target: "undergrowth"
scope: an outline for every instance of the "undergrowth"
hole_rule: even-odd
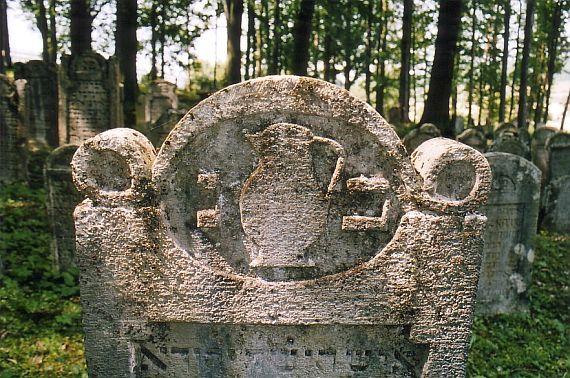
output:
[[[81,311],[77,283],[77,272],[55,273],[50,251],[51,237],[44,206],[45,196],[43,190],[31,190],[19,184],[0,189],[0,310],[0,377],[37,377],[86,376],[80,316]],[[468,377],[566,377],[570,368],[569,319],[570,287],[570,237],[541,233],[536,239],[536,258],[530,295],[531,301],[529,313],[475,318],[468,365]]]

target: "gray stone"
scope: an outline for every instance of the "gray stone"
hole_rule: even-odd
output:
[[[52,147],[57,147],[59,143],[58,130],[58,115],[57,66],[37,60],[33,60],[26,63],[15,63],[14,67],[15,71],[15,78],[25,80],[24,94],[23,121],[30,139],[34,139],[41,143],[44,143]]]
[[[458,141],[471,147],[482,153],[484,153],[487,149],[487,140],[484,133],[482,131],[474,128],[467,129],[456,137],[457,141]]]
[[[149,86],[149,92],[145,100],[145,122],[152,124],[156,123],[159,118],[169,109],[178,109],[178,98],[176,94],[176,84],[163,80],[154,80]]]
[[[415,129],[411,131],[403,138],[403,142],[405,147],[409,154],[410,154],[420,145],[427,140],[441,136],[441,132],[435,125],[430,123],[426,123]]]
[[[567,175],[556,178],[548,184],[543,197],[544,218],[542,222],[542,226],[547,229],[555,232],[564,233],[570,233],[570,175]]]
[[[111,129],[83,143],[72,160],[74,182],[86,198],[75,210],[78,264],[81,271],[81,298],[83,302],[86,358],[91,376],[367,376],[464,376],[486,219],[476,211],[485,202],[492,178],[488,164],[480,153],[457,142],[441,138],[431,139],[417,148],[410,159],[394,131],[374,109],[334,85],[313,79],[290,76],[273,76],[241,83],[220,91],[193,108],[172,131],[155,158],[153,145],[141,134],[131,129]]]
[[[535,130],[532,139],[531,146],[532,162],[541,170],[542,174],[542,181],[543,185],[545,184],[548,176],[548,152],[546,149],[546,143],[547,139],[557,133],[559,130],[555,128],[549,127],[540,127]]]
[[[26,138],[19,111],[19,98],[16,87],[13,81],[4,75],[0,75],[0,184],[5,184],[13,182],[26,180],[26,167],[25,142]]]
[[[489,149],[490,152],[500,152],[507,153],[523,157],[524,158],[530,160],[530,149],[528,145],[519,139],[518,135],[510,132],[504,131],[497,136],[491,145]]]
[[[483,208],[488,220],[485,235],[485,242],[479,287],[477,297],[477,311],[486,314],[509,313],[528,310],[528,290],[531,279],[531,269],[534,258],[534,251],[532,247],[532,240],[536,233],[540,199],[540,182],[541,172],[535,165],[520,156],[499,152],[492,152],[484,155],[490,163],[493,179],[488,204]]]
[[[564,176],[570,175],[570,133],[559,132],[549,138],[546,143],[546,148],[548,152],[548,162],[549,166],[548,171],[548,181],[550,182]]]
[[[456,117],[453,124],[454,124],[454,135],[458,135],[462,133],[465,129],[465,120],[464,118],[460,116],[456,116]]]
[[[75,266],[74,258],[75,254],[75,233],[73,216],[74,208],[81,202],[82,197],[76,189],[72,181],[70,165],[73,155],[79,146],[73,145],[64,145],[54,150],[48,157],[46,163],[44,172],[47,191],[47,209],[53,236],[52,249],[55,265],[58,270],[63,271]]]
[[[170,132],[174,127],[182,118],[187,112],[187,110],[177,109],[168,109],[162,114],[154,124],[152,124],[147,136],[154,146],[158,148],[160,147]]]
[[[122,126],[122,111],[119,81],[119,72],[117,63],[113,58],[107,59],[92,51],[88,51],[78,56],[63,56],[59,76],[59,92],[60,96],[59,103],[59,132],[60,144],[79,144],[105,130]]]

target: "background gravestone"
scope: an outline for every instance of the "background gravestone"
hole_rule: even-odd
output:
[[[570,134],[568,133],[560,132],[550,137],[547,141],[546,147],[549,155],[548,160],[549,165],[548,174],[549,174],[548,179],[549,182],[561,177],[568,175],[570,175]]]
[[[4,75],[0,75],[0,184],[4,184],[16,181],[21,181],[26,179],[26,161],[24,145],[25,143],[25,135],[18,110],[19,106],[19,101],[17,91],[13,81]]]
[[[32,60],[26,63],[14,63],[15,78],[25,80],[23,115],[23,122],[27,130],[29,138],[48,145],[55,148],[59,145],[58,128],[58,118],[57,66],[38,60]]]
[[[91,376],[369,376],[464,376],[485,219],[476,212],[486,199],[491,179],[488,163],[479,152],[443,137],[427,141],[409,158],[393,129],[371,107],[331,84],[309,78],[273,76],[230,86],[194,107],[173,130],[155,158],[153,145],[141,134],[131,129],[113,129],[87,141],[78,149],[72,161],[73,175],[79,191],[90,199],[76,207],[75,220],[84,318],[86,358]]]
[[[524,142],[519,139],[517,135],[506,131],[499,134],[495,139],[489,149],[490,152],[500,152],[507,153],[523,157],[530,160],[530,150],[528,146]]]
[[[458,141],[471,147],[482,153],[486,151],[487,147],[487,140],[484,133],[476,128],[468,128],[456,137],[457,141]]]
[[[52,230],[53,240],[52,249],[56,266],[59,270],[63,271],[75,266],[74,258],[75,254],[75,236],[73,214],[74,208],[82,199],[73,184],[71,173],[71,160],[78,146],[74,145],[64,145],[54,150],[49,156],[46,162],[45,169],[45,178],[47,193],[47,208]]]
[[[160,148],[160,147],[170,132],[174,127],[182,118],[187,112],[187,110],[179,109],[169,109],[165,111],[151,127],[148,133],[148,138],[156,148]]]
[[[555,128],[549,127],[540,127],[535,130],[532,139],[531,146],[532,162],[541,170],[542,174],[542,181],[543,185],[545,184],[548,176],[548,152],[546,149],[546,143],[547,139],[557,133],[559,130]]]
[[[409,154],[410,154],[420,145],[427,140],[441,136],[440,130],[434,125],[430,123],[426,123],[415,129],[411,131],[404,137],[403,142],[405,147]]]
[[[176,84],[163,80],[154,80],[149,86],[149,91],[145,101],[145,121],[150,124],[156,123],[161,116],[169,109],[178,109],[178,98],[176,94]]]
[[[543,208],[544,216],[542,224],[546,229],[561,233],[570,233],[570,175],[566,175],[555,179],[549,183],[545,190],[545,193],[543,197]]]
[[[60,144],[78,144],[102,131],[122,125],[122,115],[119,84],[119,76],[118,65],[112,57],[108,61],[100,55],[92,51],[88,51],[78,56],[62,56],[59,78],[60,82],[59,89],[60,98],[59,131]]]
[[[497,152],[484,154],[491,167],[493,178],[488,204],[484,207],[484,212],[487,217],[487,227],[485,233],[485,242],[479,287],[477,297],[477,312],[488,314],[507,313],[528,310],[528,290],[531,278],[531,269],[534,258],[534,251],[532,247],[532,240],[536,233],[540,199],[540,170],[526,159],[512,154]]]

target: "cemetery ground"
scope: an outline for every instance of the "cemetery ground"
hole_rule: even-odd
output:
[[[76,272],[54,273],[50,251],[51,235],[44,206],[45,194],[43,190],[34,190],[21,185],[11,185],[0,190],[0,248],[2,252],[0,284],[0,377],[34,377],[87,376],[82,344],[81,311]],[[547,234],[543,232],[535,240],[536,258],[530,295],[530,313],[524,314],[477,317],[474,324],[468,367],[468,377],[566,377],[570,369],[570,235]]]

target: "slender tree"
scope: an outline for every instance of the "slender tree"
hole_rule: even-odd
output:
[[[281,37],[281,23],[280,0],[275,0],[273,18],[273,32],[272,45],[271,58],[268,69],[268,74],[278,74],[280,69],[279,65],[280,49],[281,45],[280,41]]]
[[[547,85],[545,97],[546,102],[542,121],[546,124],[548,117],[550,103],[551,91],[554,75],[556,68],[556,63],[562,20],[563,0],[560,0],[556,3],[548,37],[548,53],[547,76]]]
[[[399,81],[399,103],[400,119],[404,122],[409,122],[409,91],[411,52],[412,22],[413,6],[413,0],[404,0],[404,6],[402,24],[402,39],[400,44],[401,50],[401,65]]]
[[[384,105],[386,82],[386,75],[385,54],[387,47],[388,21],[388,0],[380,0],[380,17],[378,33],[378,62],[376,72],[376,92],[375,105],[376,111],[382,115],[384,115]]]
[[[48,9],[49,31],[49,36],[48,43],[50,62],[54,64],[57,62],[58,41],[57,34],[56,11],[56,0],[48,0]]]
[[[452,129],[449,118],[449,103],[451,92],[454,59],[460,28],[461,13],[463,4],[462,0],[441,0],[440,5],[438,23],[438,31],[435,46],[435,54],[431,72],[428,94],[423,114],[420,123],[433,123],[439,127],[444,136],[452,136]]]
[[[124,96],[123,109],[125,126],[130,127],[136,126],[136,113],[135,109],[137,100],[138,87],[137,82],[136,68],[137,40],[137,0],[117,0],[117,14],[116,25],[115,50],[119,63],[123,79],[124,87],[123,92]]]
[[[472,109],[474,98],[474,87],[475,65],[475,51],[476,47],[475,43],[476,31],[477,27],[476,10],[476,4],[477,3],[473,2],[471,12],[471,26],[472,28],[471,33],[471,37],[470,44],[471,42],[470,61],[468,93],[468,123],[471,123],[473,119],[472,116],[473,116]]]
[[[565,105],[562,117],[560,129],[562,130],[564,129],[564,125],[568,109],[570,101],[570,91],[569,91]]]
[[[299,10],[296,17],[293,30],[293,39],[292,70],[295,75],[306,76],[309,57],[309,47],[313,14],[315,7],[315,0],[301,0]]]
[[[72,55],[79,55],[86,51],[91,50],[92,41],[93,17],[91,14],[90,0],[70,0],[70,29],[71,51]]]
[[[535,0],[528,0],[525,16],[524,38],[521,62],[520,78],[519,101],[518,115],[517,124],[518,128],[528,128],[527,117],[527,109],[528,71],[530,55],[530,50],[532,37],[534,13],[536,3]]]
[[[365,64],[365,90],[366,100],[369,104],[371,101],[370,94],[371,96],[371,73],[370,68],[372,52],[372,32],[373,4],[372,0],[367,0],[366,25],[366,41]]]
[[[510,21],[511,11],[510,0],[504,0],[503,5],[503,9],[504,13],[503,18],[503,47],[501,59],[501,70],[500,93],[499,116],[499,122],[504,122],[505,117],[506,105],[507,74],[508,66],[509,44],[510,33],[509,32]]]
[[[226,75],[228,84],[233,84],[241,81],[241,49],[240,45],[241,35],[241,25],[243,10],[243,0],[224,0],[225,9],[227,24],[227,68]]]
[[[12,66],[10,50],[9,35],[8,29],[7,12],[7,5],[6,0],[0,0],[0,73],[5,73],[7,69]]]
[[[511,95],[509,113],[509,119],[512,119],[512,115],[514,110],[515,98],[515,86],[518,75],[516,73],[520,72],[519,67],[520,45],[520,36],[522,20],[522,0],[519,0],[519,10],[517,19],[517,23],[518,27],[517,26],[516,47],[515,58],[514,69],[511,88]]]
[[[244,79],[249,81],[250,77],[250,69],[253,65],[253,73],[251,77],[255,76],[255,52],[256,48],[255,27],[255,21],[256,17],[255,8],[255,4],[253,0],[248,0],[247,5],[247,11],[248,23],[246,43],[246,51],[245,72]]]

